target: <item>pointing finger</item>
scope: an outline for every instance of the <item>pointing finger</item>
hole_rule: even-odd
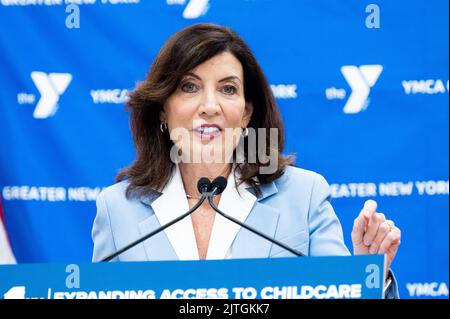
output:
[[[368,219],[376,212],[377,208],[377,202],[373,200],[367,200],[364,204],[363,211],[365,211],[365,217]]]
[[[351,236],[354,245],[358,245],[362,244],[364,233],[366,232],[370,219],[372,215],[376,210],[377,205],[375,201],[371,200],[365,201],[365,203],[363,208],[357,218],[355,219]]]

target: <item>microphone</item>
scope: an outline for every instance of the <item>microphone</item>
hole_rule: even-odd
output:
[[[209,195],[215,196],[220,194],[223,192],[227,185],[227,181],[223,176],[219,176],[212,181],[209,186],[209,190],[210,194]]]
[[[262,233],[255,229],[224,213],[217,208],[213,201],[213,197],[223,192],[227,185],[227,180],[223,176],[219,176],[212,181],[210,185],[210,191],[207,193],[209,205],[218,213],[222,216],[231,221],[250,231],[263,238],[281,247],[297,256],[306,256],[302,253],[294,249],[267,235]]]
[[[207,197],[209,193],[208,191],[211,183],[208,178],[203,177],[198,180],[197,187],[198,191],[201,193],[201,197],[197,203],[187,212],[185,214],[181,215],[168,223],[158,228],[144,236],[131,243],[112,254],[102,259],[101,262],[107,262],[135,246],[152,237],[167,228],[188,216],[193,213],[197,209],[198,209]]]
[[[202,195],[207,192],[211,183],[211,182],[208,178],[204,177],[203,177],[199,179],[197,183],[197,188],[200,194],[202,194]]]

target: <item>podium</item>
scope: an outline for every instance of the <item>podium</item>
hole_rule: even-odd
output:
[[[304,257],[262,259],[242,259],[187,261],[163,261],[74,264],[24,264],[0,266],[0,298],[11,299],[177,299],[335,299],[378,299],[383,298],[384,267],[385,259],[384,255]]]

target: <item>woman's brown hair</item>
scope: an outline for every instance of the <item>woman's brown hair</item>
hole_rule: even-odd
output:
[[[253,106],[253,112],[248,127],[254,128],[258,135],[258,128],[278,128],[278,167],[273,174],[260,174],[260,169],[263,165],[257,157],[256,163],[247,163],[247,146],[244,147],[245,163],[237,163],[235,167],[240,176],[238,184],[246,182],[252,187],[257,195],[261,193],[259,185],[272,182],[283,174],[286,166],[292,164],[294,157],[286,157],[281,154],[284,146],[284,131],[280,114],[271,89],[261,69],[247,44],[231,28],[208,23],[200,23],[188,27],[172,35],[161,49],[153,62],[145,80],[137,85],[136,89],[130,94],[130,99],[126,106],[130,113],[130,126],[136,150],[136,159],[130,166],[120,171],[116,178],[117,182],[127,179],[129,183],[126,193],[127,198],[145,195],[153,191],[162,189],[170,179],[175,165],[170,158],[170,151],[173,144],[167,132],[160,132],[160,125],[159,116],[165,102],[177,88],[183,76],[200,64],[221,53],[228,52],[234,55],[242,64],[244,77],[244,94],[246,102],[251,102]],[[270,154],[270,135],[266,134],[266,154]]]

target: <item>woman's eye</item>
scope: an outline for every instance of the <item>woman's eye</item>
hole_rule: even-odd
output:
[[[223,87],[223,92],[226,94],[232,95],[232,94],[236,93],[236,89],[235,87],[230,85],[227,85]]]
[[[181,88],[182,90],[183,91],[189,93],[195,92],[196,88],[197,88],[196,85],[190,82],[186,82],[188,83],[184,83]]]

